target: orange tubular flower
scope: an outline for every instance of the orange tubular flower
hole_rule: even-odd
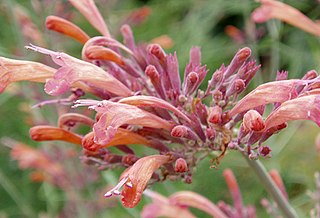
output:
[[[46,27],[50,30],[52,30],[61,33],[70,37],[80,42],[80,43],[85,44],[90,38],[81,28],[67,20],[64,19],[56,16],[48,16],[46,19]]]
[[[262,5],[255,10],[252,14],[252,21],[259,23],[265,22],[273,18],[278,19],[284,22],[288,23],[316,36],[320,36],[320,25],[314,22],[298,10],[282,2],[274,0],[258,0]]]
[[[28,61],[15,60],[2,57],[0,57],[0,93],[4,91],[4,90],[10,83],[20,81],[44,82],[48,79],[52,78],[56,70],[50,67],[40,63]]]
[[[143,192],[145,188],[153,173],[161,166],[171,161],[171,158],[169,156],[161,155],[154,155],[150,156],[144,157],[135,162],[133,166],[126,170],[121,176],[118,185],[111,190],[105,194],[105,197],[109,197],[113,195],[120,195],[121,193],[121,198],[123,206],[131,208],[136,206],[139,202],[141,198]],[[123,185],[123,188],[121,192],[119,190]]]
[[[122,128],[118,128],[116,133],[114,137],[108,143],[103,145],[97,144],[94,141],[94,133],[92,132],[89,133],[85,136],[84,137],[82,141],[82,144],[84,148],[92,151],[96,151],[101,148],[119,145],[128,144],[140,144],[152,147],[152,143],[144,137],[131,131]]]
[[[117,53],[114,51],[108,48],[103,47],[103,46],[92,45],[86,48],[86,58],[90,59],[91,60],[106,60],[111,61],[116,63],[120,66],[124,67],[125,65],[123,58]]]
[[[38,125],[40,126],[35,126],[30,129],[29,133],[31,138],[36,141],[44,141],[59,140],[81,145],[82,137],[76,134],[58,127],[47,126],[43,125]]]

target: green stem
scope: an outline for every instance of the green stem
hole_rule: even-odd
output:
[[[267,191],[273,198],[274,200],[277,204],[279,208],[286,217],[291,218],[297,218],[298,216],[296,212],[289,203],[287,199],[283,196],[281,192],[276,185],[267,172],[266,168],[263,165],[259,160],[250,160],[247,156],[243,155],[249,165],[254,171]]]

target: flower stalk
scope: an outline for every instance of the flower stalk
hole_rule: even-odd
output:
[[[298,218],[298,216],[296,212],[284,196],[281,191],[277,186],[268,173],[262,163],[258,160],[251,160],[245,155],[243,155],[249,166],[255,173],[258,177],[261,183],[272,197],[279,207],[279,208],[286,217],[291,218]]]

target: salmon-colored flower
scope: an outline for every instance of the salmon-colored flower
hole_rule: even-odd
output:
[[[275,110],[269,115],[265,121],[266,129],[279,125],[292,120],[311,120],[320,126],[320,95],[308,95],[310,96],[305,96],[290,100],[283,103]]]
[[[68,142],[81,145],[82,137],[76,134],[61,128],[50,126],[38,125],[40,126],[35,126],[30,129],[30,136],[33,140],[38,141],[44,141],[59,140]]]
[[[80,60],[69,55],[65,53],[59,52],[55,52],[47,49],[32,45],[26,47],[26,48],[45,54],[50,55],[53,61],[62,67],[58,69],[53,78],[47,81],[45,86],[45,90],[48,94],[53,95],[58,95],[62,94],[68,90],[72,86],[77,84],[77,82],[83,82],[87,83],[96,88],[100,88],[105,90],[111,93],[116,94],[120,96],[129,96],[132,92],[124,85],[110,74],[93,64]]]
[[[130,144],[138,144],[145,145],[151,147],[153,147],[153,142],[140,135],[131,131],[122,128],[118,128],[113,138],[106,144],[100,145],[102,144],[96,144],[94,140],[95,134],[94,136],[94,131],[89,133],[83,137],[82,144],[84,148],[92,151],[96,151],[101,148],[119,145]]]
[[[252,20],[255,22],[260,23],[268,21],[270,19],[278,19],[282,21],[290,24],[299,28],[316,36],[320,36],[320,25],[313,21],[298,10],[289,5],[277,0],[258,0],[262,5],[256,9],[252,14]]]
[[[192,207],[203,211],[213,217],[221,218],[225,218],[227,217],[215,204],[211,202],[206,198],[194,192],[190,191],[181,191],[173,194],[167,198],[157,193],[150,190],[146,190],[145,194],[153,199],[153,203],[145,206],[142,212],[142,217],[149,218],[166,216],[167,217],[195,217],[188,209],[188,207]]]
[[[48,16],[46,19],[46,27],[51,30],[61,33],[70,37],[78,41],[83,44],[85,44],[90,38],[82,29],[69,21],[65,19],[55,16]]]
[[[143,110],[135,106],[125,104],[121,103],[117,103],[105,100],[100,102],[96,101],[86,100],[77,100],[75,107],[80,106],[90,106],[90,108],[95,109],[97,112],[102,114],[99,119],[97,123],[94,124],[93,128],[95,135],[95,142],[102,145],[109,143],[115,135],[119,127],[125,124],[136,125],[166,130],[170,131],[173,127],[171,123],[153,114]]]
[[[105,36],[108,37],[110,37],[110,33],[106,24],[104,21],[104,20],[100,13],[93,0],[69,0],[71,4],[81,12],[92,25],[94,27],[101,33]]]
[[[150,156],[144,157],[140,159],[131,167],[124,172],[121,176],[118,185],[111,190],[105,194],[105,197],[109,197],[113,195],[121,195],[121,199],[122,203],[125,207],[135,207],[139,202],[141,198],[143,192],[145,188],[153,173],[161,166],[165,164],[170,162],[171,160],[169,156],[161,155],[154,155]],[[122,191],[118,190],[123,187]]]
[[[6,87],[11,83],[19,81],[45,82],[48,79],[52,78],[56,70],[48,66],[44,65],[40,63],[28,61],[17,60],[1,57],[0,58],[0,93],[3,92]]]
[[[193,218],[197,217],[193,215],[188,209],[189,208],[182,207],[178,205],[173,205],[168,198],[165,197],[157,193],[150,190],[145,190],[144,194],[153,199],[153,203],[149,204],[144,207],[142,212],[141,215],[142,218],[155,218],[159,217],[178,218]]]
[[[132,96],[124,98],[123,97],[120,101],[119,99],[119,103],[123,103],[131,105],[139,106],[140,107],[145,106],[149,106],[153,107],[162,108],[168,110],[172,112],[178,117],[183,119],[187,122],[190,123],[191,121],[186,115],[168,102],[163,100],[162,99],[151,96],[144,96],[141,95],[137,96]]]
[[[36,170],[41,173],[48,182],[59,185],[63,186],[67,182],[65,176],[65,172],[62,165],[52,159],[46,154],[44,152],[21,143],[15,143],[12,148],[11,153],[11,157],[19,162],[19,168],[26,169],[31,168]]]
[[[316,80],[305,80],[293,79],[291,80],[283,80],[266,83],[259,86],[248,94],[237,103],[232,109],[229,113],[229,116],[233,117],[235,115],[262,105],[265,105],[270,103],[283,102],[297,97],[298,94],[296,88],[300,86],[306,85]]]

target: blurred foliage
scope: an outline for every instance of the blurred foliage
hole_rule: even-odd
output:
[[[181,1],[171,0],[164,1],[150,0],[96,0],[98,6],[112,32],[119,38],[119,28],[124,19],[132,10],[144,6],[150,7],[152,11],[150,17],[143,23],[132,28],[137,42],[151,41],[155,37],[166,34],[173,39],[174,46],[166,52],[177,52],[182,73],[192,46],[200,46],[202,51],[202,62],[206,63],[212,74],[223,63],[228,64],[235,52],[241,47],[248,46],[252,49],[254,57],[262,64],[262,70],[258,74],[254,85],[274,79],[277,70],[288,69],[290,78],[300,77],[310,69],[319,70],[320,42],[318,38],[274,19],[264,24],[255,25],[250,20],[250,14],[259,4],[251,0],[217,0],[213,1],[199,0],[194,1],[190,0]],[[313,173],[320,167],[320,153],[315,150],[314,139],[319,131],[314,124],[296,122],[280,134],[273,137],[266,143],[273,149],[273,158],[262,161],[268,169],[277,169],[282,176],[291,200],[301,217],[306,217],[312,205],[306,191],[315,189]],[[16,162],[11,160],[8,147],[0,146],[0,217],[56,217],[65,202],[65,193],[50,184],[30,182],[29,171],[20,171]],[[235,174],[241,189],[245,204],[254,204],[258,211],[258,217],[268,217],[258,201],[267,195],[254,174],[250,171],[242,157],[236,152],[229,152],[218,170],[209,170],[210,162],[206,159],[200,164],[193,178],[193,182],[190,186],[179,182],[166,182],[162,184],[156,184],[151,188],[167,196],[181,189],[196,191],[214,202],[221,200],[231,203],[231,198],[222,175],[223,168],[231,168]],[[54,1],[2,0],[0,4],[0,55],[9,57],[32,60],[39,60],[40,56],[26,51],[23,46],[28,43],[21,34],[13,9],[15,4],[23,5],[44,36],[49,48],[66,52],[79,57],[81,45],[64,36],[45,30],[44,22],[46,17],[56,10],[49,5]],[[55,122],[56,107],[50,106],[29,112],[30,106],[35,103],[34,97],[42,91],[38,87],[39,93],[31,91],[30,84],[22,84],[14,85],[0,96],[0,137],[10,137],[34,146],[42,146],[50,151],[50,144],[32,142],[28,135],[31,117],[36,120],[38,116],[47,118],[49,122]],[[80,202],[76,217],[138,217],[144,203],[151,201],[146,198],[135,209],[124,209],[118,202],[116,207],[105,209],[102,213],[85,214],[87,199],[98,200],[97,191],[109,184],[116,184],[120,171],[102,171],[99,181],[92,187],[87,187],[86,194]],[[300,10],[312,19],[320,19],[320,3],[314,0],[295,1],[291,0],[286,2]],[[67,1],[63,1],[66,8],[62,13],[72,10],[71,19],[94,37],[97,33]],[[226,34],[225,29],[229,25],[233,25],[244,33],[244,43],[236,42]],[[69,164],[79,165],[76,169],[83,173],[79,159],[74,157]],[[61,147],[70,147],[81,153],[80,149],[73,145],[54,143]],[[34,2],[41,4],[43,10],[34,12],[33,7]],[[194,211],[200,217],[207,217],[202,212]]]

